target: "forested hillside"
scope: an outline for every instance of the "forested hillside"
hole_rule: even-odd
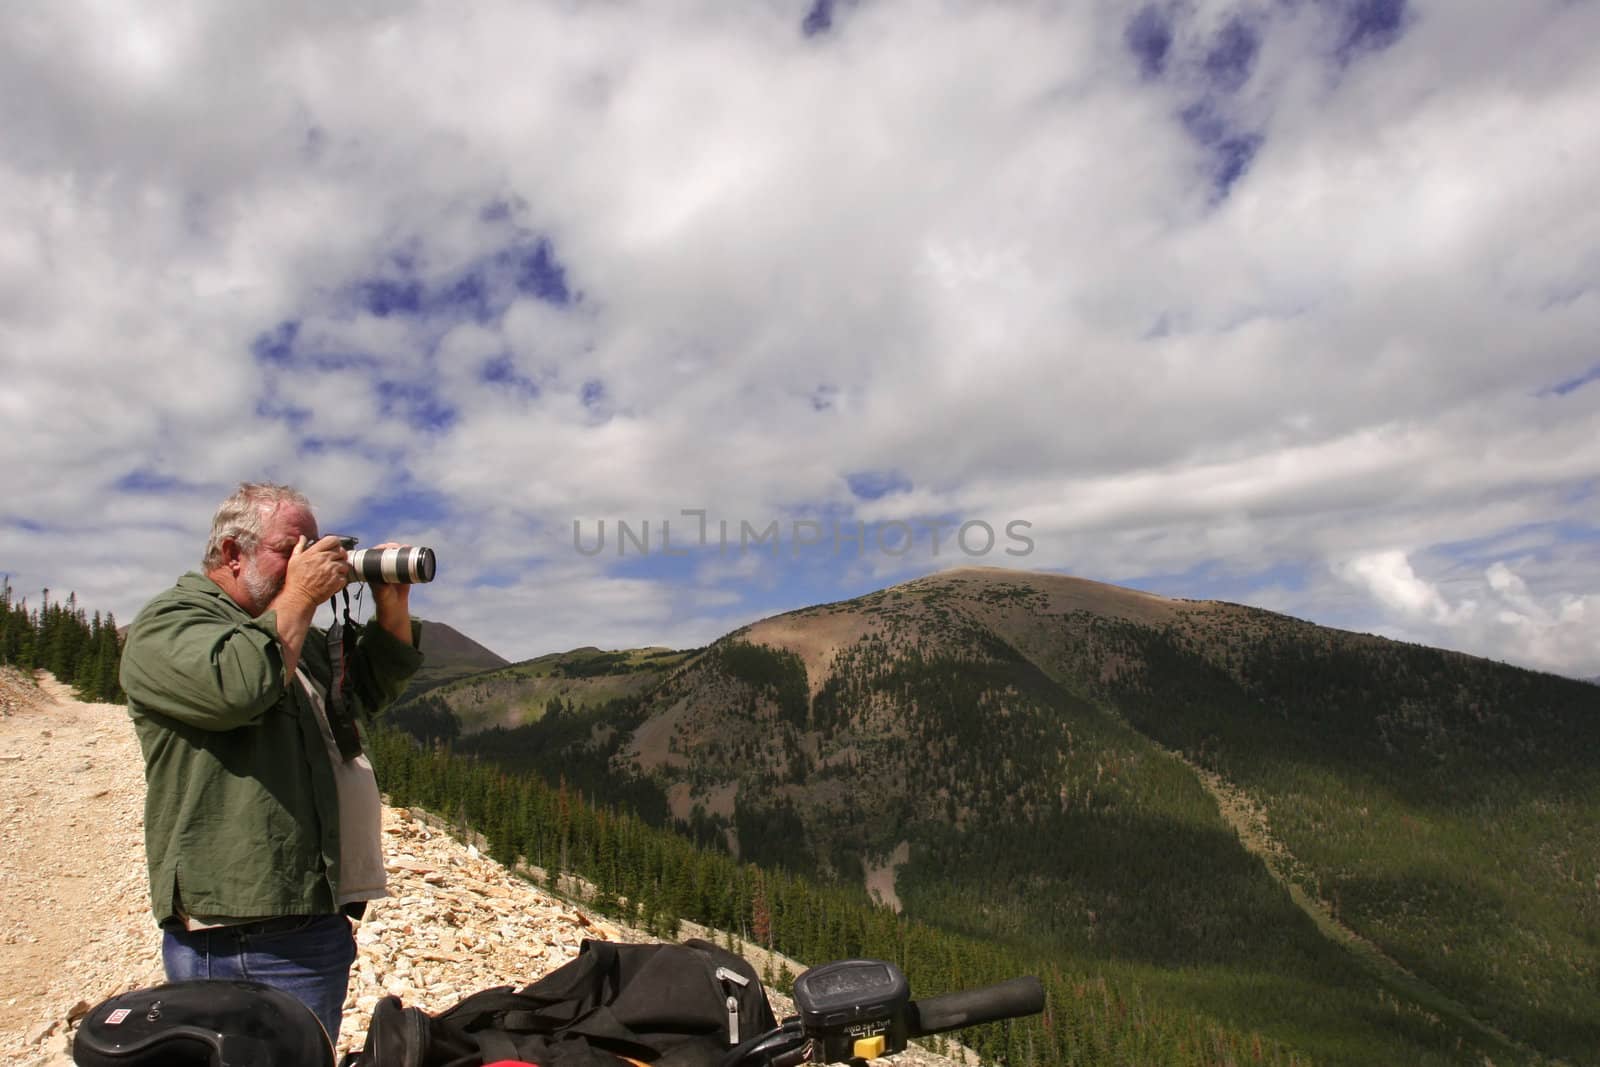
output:
[[[981,569],[949,571],[861,598],[778,616],[730,634],[638,696],[588,708],[538,735],[514,730],[472,749],[549,776],[566,763],[589,784],[740,858],[852,889],[888,875],[907,916],[1016,952],[1046,952],[1064,967],[1130,977],[1152,1003],[1256,1031],[1326,1062],[1537,1062],[1541,1054],[1587,1063],[1598,1046],[1596,777],[1586,763],[1598,740],[1592,687],[1499,664],[1320,627],[1238,605],[1176,601],[1061,576]],[[1263,811],[1278,845],[1270,867],[1246,849],[1186,760],[1214,772]],[[1322,934],[1279,881],[1288,877],[1389,959],[1395,983]]]
[[[114,616],[95,611],[92,617],[78,603],[74,592],[64,600],[51,601],[48,588],[42,591],[38,608],[30,609],[25,598],[14,602],[10,582],[0,580],[0,664],[26,670],[47,669],[62,683],[71,685],[82,699],[94,702],[116,702],[122,699],[118,677],[121,648]]]
[[[1453,653],[1327,631],[1265,612],[1248,612],[1226,629],[1192,618],[1164,632],[1084,617],[1072,620],[1082,643],[1058,660],[1064,676],[1085,657],[1129,663],[1100,682],[1077,677],[1148,736],[1186,752],[1246,790],[1270,813],[1275,832],[1290,850],[1285,872],[1332,906],[1338,916],[1405,966],[1529,1043],[1581,1062],[1593,1062],[1600,1040],[1600,764],[1600,702],[1585,684]]]
[[[919,998],[1035,972],[1045,983],[1048,1007],[1042,1016],[962,1031],[961,1040],[991,1062],[1036,1067],[1203,1067],[1243,1064],[1296,1067],[1316,1062],[1306,1053],[1144,993],[1138,970],[1114,967],[1072,968],[1039,953],[1022,951],[994,941],[957,936],[874,905],[856,887],[822,884],[779,869],[762,869],[699,846],[564,785],[552,787],[533,775],[511,775],[483,762],[422,746],[400,731],[380,730],[371,738],[374,761],[392,804],[413,804],[444,813],[487,836],[493,854],[509,864],[519,859],[544,869],[550,879],[574,871],[597,886],[599,909],[670,939],[684,918],[708,924],[808,963],[855,957],[891,959],[903,968]],[[1458,1062],[1404,1043],[1373,1046],[1407,1057],[1396,1062]],[[768,973],[764,980],[787,993],[788,975]]]

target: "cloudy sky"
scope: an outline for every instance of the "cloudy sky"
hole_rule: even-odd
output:
[[[155,3],[58,0],[0,7],[0,566],[19,593],[69,590],[121,620],[198,559],[212,508],[241,478],[292,481],[313,496],[324,529],[435,546],[440,576],[413,603],[513,659],[578,645],[699,644],[752,619],[967,562],[1060,571],[1186,597],[1219,597],[1567,673],[1600,674],[1600,5],[1566,0],[1160,0],[1152,3],[865,0]]]

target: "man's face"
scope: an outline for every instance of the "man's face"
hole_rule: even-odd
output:
[[[304,536],[309,544],[319,537],[314,517],[307,511],[287,503],[279,506],[266,520],[261,540],[256,550],[245,557],[241,578],[252,603],[243,606],[254,616],[260,615],[283,588],[288,562],[300,536]]]

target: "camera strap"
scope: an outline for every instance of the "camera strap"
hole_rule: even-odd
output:
[[[361,739],[354,720],[356,714],[352,698],[353,682],[351,666],[355,653],[357,630],[352,623],[350,612],[350,595],[347,587],[343,591],[343,619],[338,618],[337,596],[330,601],[337,618],[327,634],[328,649],[332,670],[328,688],[327,717],[330,729],[343,759],[348,762],[362,753]]]

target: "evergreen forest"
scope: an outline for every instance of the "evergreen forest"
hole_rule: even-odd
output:
[[[25,597],[15,601],[9,581],[0,578],[0,665],[14,667],[26,672],[42,669],[50,671],[58,681],[71,686],[81,699],[93,702],[118,702],[123,699],[118,680],[121,648],[114,616],[96,611],[91,617],[77,602],[76,593],[70,593],[65,600],[51,600],[49,588],[42,590],[38,607],[30,608]]]

